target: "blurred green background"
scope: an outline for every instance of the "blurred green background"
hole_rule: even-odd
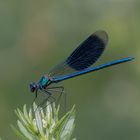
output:
[[[1,63],[0,72],[0,136],[4,140],[13,140],[18,139],[10,128],[10,124],[16,124],[16,116],[13,111],[18,107],[22,107],[25,103],[29,105],[33,102],[34,95],[29,92],[28,84],[32,81],[37,81],[41,75],[47,73],[50,69],[68,56],[75,47],[80,43],[89,35],[99,29],[105,30],[109,36],[109,43],[101,59],[98,61],[96,65],[112,60],[128,56],[133,56],[137,58],[134,61],[109,68],[82,76],[61,83],[59,84],[64,86],[68,97],[68,106],[70,107],[74,104],[76,104],[77,114],[76,122],[75,137],[79,140],[140,140],[140,85],[140,67],[139,63],[140,59],[140,38],[140,31],[139,27],[140,23],[140,0],[134,0],[71,0],[67,1],[47,0],[0,0],[0,65]]]

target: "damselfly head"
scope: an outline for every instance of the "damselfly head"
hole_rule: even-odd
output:
[[[31,92],[35,92],[36,91],[38,87],[36,83],[30,83],[30,90]]]

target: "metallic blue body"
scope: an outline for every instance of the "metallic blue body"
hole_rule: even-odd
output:
[[[94,71],[96,71],[104,68],[109,67],[113,65],[120,64],[118,63],[123,63],[129,61],[130,61],[135,58],[131,57],[126,57],[128,58],[124,58],[117,60],[113,60],[115,61],[108,62],[104,64],[98,65],[100,66],[91,67],[82,71],[79,71],[68,75],[64,76],[63,77],[59,76],[53,78],[53,82],[60,82],[60,81],[68,79],[74,77],[84,74]]]
[[[71,78],[84,74],[94,71],[95,71],[108,67],[122,63],[129,61],[130,61],[135,58],[131,57],[128,57],[116,60],[102,64],[98,66],[92,66],[100,57],[105,49],[108,42],[108,36],[106,32],[104,31],[96,31],[96,32],[92,34],[83,42],[66,58],[63,62],[59,64],[51,70],[50,71],[47,75],[42,76],[38,83],[32,83],[30,84],[30,88],[31,92],[35,92],[37,97],[37,93],[38,89],[42,91],[47,92],[49,88],[47,88],[50,84],[55,83]]]

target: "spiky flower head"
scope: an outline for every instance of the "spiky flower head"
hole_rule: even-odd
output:
[[[59,119],[58,115],[60,106],[59,105],[56,109],[55,103],[52,104],[48,103],[47,104],[46,108],[44,109],[41,107],[36,107],[38,106],[34,103],[32,108],[27,109],[26,105],[23,106],[23,111],[21,111],[18,107],[15,112],[18,117],[17,123],[18,129],[16,129],[13,125],[12,127],[13,129],[16,133],[21,138],[25,140],[72,140],[72,134],[73,131],[75,126],[74,122],[75,120],[75,109],[74,105],[73,108],[69,111],[62,117]],[[73,139],[73,140],[77,140],[75,139]]]

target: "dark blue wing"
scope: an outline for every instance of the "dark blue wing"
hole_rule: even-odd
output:
[[[73,53],[67,58],[66,62],[68,65],[70,67],[78,71],[80,71],[87,68],[97,61],[97,60],[101,55],[104,50],[105,47],[107,43],[108,38],[106,33],[103,31],[100,31],[96,32],[87,38]]]
[[[66,60],[58,65],[50,71],[49,75],[52,77],[60,76],[64,76],[75,72],[77,71],[81,71],[89,67],[94,63],[96,62],[99,57],[100,57],[103,52],[108,41],[108,37],[106,32],[102,31],[97,31],[91,35],[81,44],[74,50]]]

